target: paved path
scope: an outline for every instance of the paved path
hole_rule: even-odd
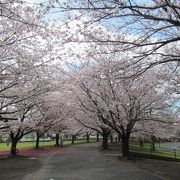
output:
[[[163,179],[148,172],[140,169],[135,166],[131,163],[128,163],[124,161],[119,160],[116,158],[104,155],[106,154],[98,149],[99,144],[82,144],[84,145],[79,145],[67,147],[66,151],[61,153],[55,152],[53,154],[43,157],[41,161],[42,165],[40,169],[34,173],[25,176],[22,180],[161,180]]]

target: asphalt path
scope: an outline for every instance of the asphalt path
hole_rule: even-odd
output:
[[[159,176],[154,175],[150,172],[141,169],[132,164],[114,157],[112,156],[108,156],[106,152],[99,150],[99,144],[89,143],[91,144],[84,144],[66,147],[64,151],[60,153],[57,151],[47,155],[41,155],[39,158],[41,163],[41,167],[34,172],[30,173],[22,178],[24,180],[161,180],[166,179]]]

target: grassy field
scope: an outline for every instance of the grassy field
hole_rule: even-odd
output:
[[[173,158],[180,159],[180,152],[176,150],[174,153],[174,150],[165,148],[160,148],[158,144],[156,144],[156,147],[154,151],[152,149],[151,151],[151,147],[150,144],[147,143],[142,146],[137,145],[135,144],[131,144],[130,146],[130,150],[131,152],[135,152],[149,155],[156,156],[164,157]]]
[[[19,149],[24,148],[31,148],[35,147],[35,142],[19,142],[17,145],[18,150]],[[8,146],[7,143],[0,143],[0,152],[3,151],[9,151],[11,146],[11,145],[10,142]],[[53,146],[55,145],[55,141],[49,141],[45,142],[40,142],[40,147]],[[77,140],[79,141],[75,141],[75,144],[85,143],[87,141],[83,140]],[[70,145],[71,143],[71,141],[64,141],[64,143],[62,144],[66,145]]]

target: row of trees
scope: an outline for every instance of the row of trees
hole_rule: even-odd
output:
[[[26,2],[18,1],[4,1],[0,3],[1,15],[0,14],[1,21],[0,32],[1,36],[0,49],[0,128],[2,132],[9,133],[12,142],[11,149],[11,155],[16,155],[16,145],[21,138],[27,134],[34,132],[37,134],[37,142],[36,146],[38,147],[38,140],[40,136],[46,132],[50,131],[54,133],[59,133],[67,126],[63,122],[69,114],[69,111],[63,99],[63,91],[60,93],[58,88],[62,88],[63,84],[63,78],[57,79],[57,73],[52,62],[55,54],[52,48],[52,42],[49,41],[50,36],[53,32],[53,29],[50,33],[50,25],[46,26],[47,25],[44,19],[45,15],[48,13],[48,9],[44,8],[39,5],[33,5]],[[59,76],[62,72],[58,72]],[[54,96],[58,96],[55,99]]]
[[[116,66],[121,66],[121,63],[111,61],[107,64],[107,60],[105,63],[96,64],[82,69],[72,74],[72,87],[71,91],[74,98],[74,109],[75,113],[74,116],[77,121],[84,126],[100,133],[103,137],[103,144],[104,148],[107,148],[107,139],[111,132],[115,132],[120,136],[122,143],[122,151],[124,156],[128,156],[129,150],[129,139],[131,134],[133,133],[137,136],[143,137],[144,136],[154,136],[163,138],[167,138],[170,134],[175,118],[168,102],[168,97],[165,89],[161,89],[159,75],[155,75],[155,71],[150,71],[137,78],[126,78],[124,77],[120,78],[116,76],[119,68]]]
[[[0,47],[0,131],[9,133],[12,141],[11,154],[16,156],[16,146],[18,142],[24,135],[35,132],[37,136],[37,148],[39,137],[45,133],[55,133],[58,140],[60,131],[72,135],[73,141],[79,132],[85,132],[88,138],[90,133],[94,131],[102,135],[104,149],[108,146],[108,137],[112,132],[116,132],[122,140],[122,152],[124,156],[129,156],[129,139],[132,133],[136,137],[151,136],[167,137],[172,135],[179,128],[178,113],[178,70],[179,55],[178,46],[173,45],[178,39],[177,29],[179,25],[177,16],[179,11],[177,2],[166,1],[165,5],[156,3],[142,7],[130,1],[125,2],[115,1],[88,1],[80,7],[78,1],[71,3],[75,7],[66,6],[66,3],[50,0],[39,4],[30,3],[17,0],[13,2],[3,1],[0,5],[1,12],[0,16],[1,20],[0,33],[1,38]],[[47,21],[47,15],[57,9],[70,11],[63,21]],[[173,14],[165,18],[155,17],[157,12],[165,13],[164,7]],[[110,24],[105,21],[114,18],[122,18],[121,23]],[[153,28],[145,21],[160,22]],[[132,31],[124,31],[123,26],[127,30],[130,25]],[[115,29],[116,24],[119,30]],[[135,31],[138,25],[140,28]]]

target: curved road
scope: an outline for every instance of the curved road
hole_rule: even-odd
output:
[[[55,152],[47,156],[40,157],[42,165],[40,169],[34,173],[25,176],[22,180],[161,180],[165,178],[159,177],[148,172],[144,170],[138,168],[134,165],[125,161],[121,161],[111,156],[107,156],[104,152],[99,150],[99,144],[83,144],[81,145],[77,145],[64,148],[67,149],[61,153]]]

